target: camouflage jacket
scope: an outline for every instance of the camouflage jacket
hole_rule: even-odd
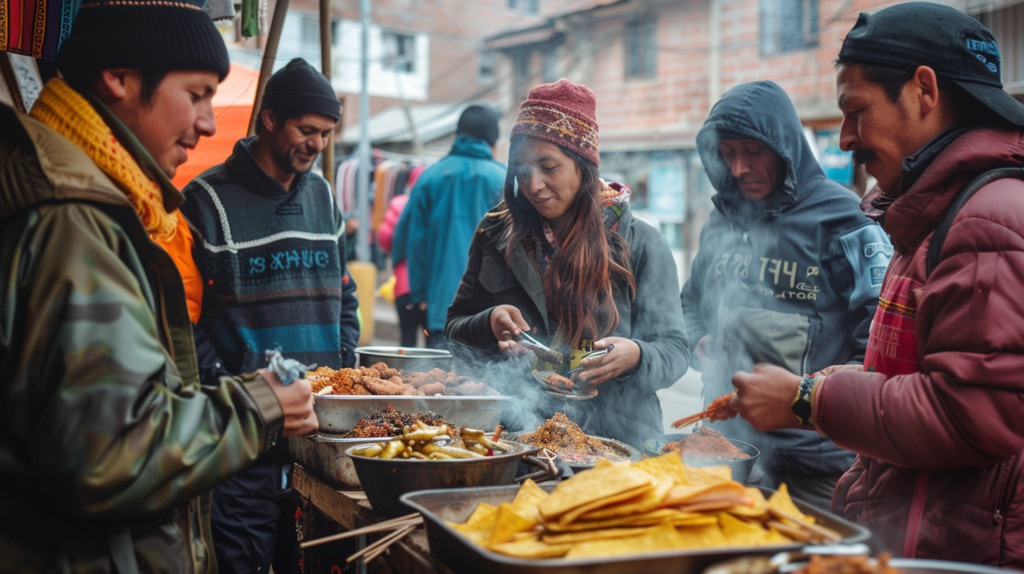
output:
[[[115,184],[71,141],[33,119],[0,105],[0,509],[0,572],[171,572],[200,573],[217,571],[210,537],[208,492],[216,484],[249,465],[274,441],[284,421],[281,409],[268,384],[259,377],[223,378],[214,386],[200,385],[183,283],[170,256],[149,239],[139,219]],[[164,204],[170,212],[184,200],[170,185],[164,188]],[[112,126],[122,143],[135,138]]]

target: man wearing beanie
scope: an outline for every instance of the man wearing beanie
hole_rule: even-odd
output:
[[[209,490],[246,467],[283,436],[313,432],[317,428],[308,381],[299,379],[286,387],[268,370],[200,382],[182,277],[165,246],[190,238],[178,209],[184,198],[168,181],[200,137],[214,134],[212,96],[228,71],[228,54],[216,27],[198,7],[181,1],[85,1],[56,62],[63,77],[47,82],[29,117],[0,105],[0,341],[0,484],[0,572],[211,572],[216,570],[209,534]]]
[[[487,211],[499,202],[507,166],[493,159],[493,147],[498,137],[498,117],[492,110],[484,106],[474,105],[465,109],[458,122],[455,141],[449,155],[424,171],[411,192],[409,201],[401,216],[393,240],[393,256],[397,262],[406,257],[409,280],[409,306],[417,305],[426,312],[427,345],[434,348],[445,347],[444,331],[448,307],[452,302],[467,264],[469,249],[477,224]]]
[[[325,148],[340,116],[340,103],[326,77],[301,59],[294,59],[268,80],[258,119],[256,136],[238,140],[229,159],[199,175],[182,190],[187,200],[181,210],[202,236],[193,253],[204,283],[202,314],[194,330],[201,378],[205,381],[252,370],[265,363],[264,350],[275,349],[303,363],[336,369],[354,366],[359,330],[354,282],[346,272],[344,223],[327,181],[309,170]],[[266,573],[271,563],[278,574],[294,571],[299,563],[294,517],[299,496],[290,488],[291,462],[285,440],[266,452],[253,467],[215,489],[212,508],[213,537],[221,573]]]
[[[1000,52],[989,29],[953,8],[915,1],[861,16],[846,38],[837,61],[838,103],[844,115],[840,144],[878,180],[881,194],[874,206],[883,211],[883,228],[890,234],[895,253],[884,279],[863,366],[830,368],[809,381],[772,367],[755,367],[753,373],[737,373],[733,380],[741,392],[733,407],[757,429],[795,427],[798,405],[820,433],[859,455],[851,470],[838,481],[832,510],[873,529],[875,546],[906,557],[956,560],[1024,570],[1024,417],[1020,417],[1024,394],[1024,308],[1020,303],[1024,284],[1024,107],[1002,90]]]

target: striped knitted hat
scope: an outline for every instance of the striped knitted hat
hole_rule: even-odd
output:
[[[59,71],[68,78],[80,79],[83,72],[117,68],[131,68],[161,70],[211,71],[217,73],[221,81],[229,73],[230,63],[224,40],[209,16],[200,7],[206,0],[84,0],[67,39],[62,43],[56,60]]]
[[[511,136],[526,135],[542,139],[571,150],[600,167],[600,159],[598,148],[598,127],[596,119],[596,99],[594,94],[589,88],[562,78],[558,82],[537,86],[530,91],[528,97],[521,105]]]

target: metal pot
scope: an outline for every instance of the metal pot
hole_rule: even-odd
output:
[[[692,456],[684,456],[683,460],[687,465],[698,468],[725,465],[732,469],[733,480],[741,483],[745,483],[751,472],[760,454],[759,449],[749,443],[734,439],[726,439],[744,453],[750,455],[749,458],[743,459],[721,460],[704,458]],[[666,444],[680,440],[689,435],[683,434],[665,435],[663,440],[650,439],[643,444],[649,456],[659,456],[664,454],[661,449]]]
[[[387,440],[380,438],[343,438],[326,432],[315,435],[289,438],[289,449],[292,459],[312,475],[334,488],[341,490],[360,490],[362,487],[352,462],[345,452],[350,447]]]
[[[371,458],[352,454],[353,445],[345,452],[353,462],[361,484],[375,513],[388,518],[407,514],[410,510],[398,499],[404,494],[415,491],[431,489],[444,489],[515,484],[517,466],[522,460],[538,467],[547,467],[546,463],[532,456],[541,450],[502,440],[501,443],[511,449],[509,453],[482,458],[446,460],[390,459]]]
[[[631,462],[635,462],[642,459],[643,455],[640,451],[628,444],[612,439],[597,437],[590,437],[597,440],[614,451],[622,456],[621,460],[627,459]],[[589,469],[594,467],[596,463],[590,462],[586,462],[574,461],[556,452],[563,461],[575,472]],[[517,443],[526,436],[533,433],[534,431],[522,432],[507,433],[503,435],[506,439]],[[526,443],[520,443],[527,447],[536,448]]]
[[[390,367],[405,373],[410,372],[426,372],[435,367],[450,372],[452,368],[452,356],[448,351],[433,349],[398,347],[388,346],[366,346],[355,349],[359,366],[368,367],[380,362],[384,362]]]

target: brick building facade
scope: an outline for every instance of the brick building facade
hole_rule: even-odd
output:
[[[487,47],[500,52],[499,76],[511,78],[499,87],[507,127],[513,121],[518,106],[531,86],[564,77],[588,86],[596,93],[603,175],[632,185],[636,210],[655,219],[675,250],[681,270],[689,268],[701,226],[711,208],[711,188],[694,149],[694,138],[714,102],[731,87],[744,82],[766,79],[779,83],[793,99],[808,136],[829,176],[861,193],[867,179],[836,146],[841,117],[835,102],[835,60],[843,39],[861,11],[874,11],[891,3],[884,0],[617,0],[545,19],[544,23],[490,36]],[[1024,5],[1020,1],[982,4],[956,0],[953,5],[978,17],[996,33],[1004,57],[1004,81],[1011,93],[1024,95]]]

